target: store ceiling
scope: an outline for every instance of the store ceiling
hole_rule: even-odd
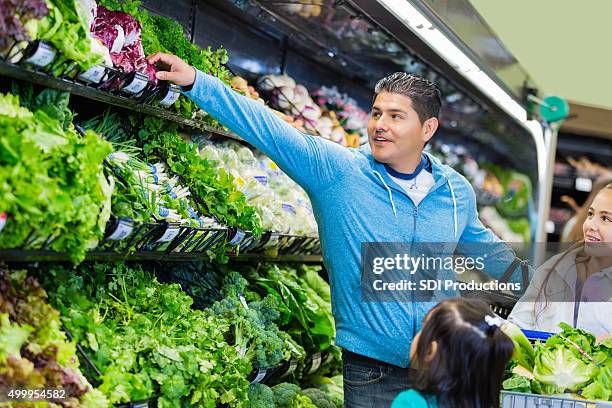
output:
[[[608,23],[612,12],[612,1],[562,2],[551,0],[517,0],[502,2],[486,0],[469,0],[473,6],[508,50],[522,66],[538,89],[540,95],[558,95],[570,101],[571,112],[579,116],[565,122],[564,131],[612,137],[612,55],[609,44],[612,34],[612,26]]]

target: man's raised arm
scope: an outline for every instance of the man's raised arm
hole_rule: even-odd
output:
[[[214,118],[272,159],[285,172],[308,192],[327,187],[331,182],[340,178],[341,173],[350,169],[351,155],[347,149],[337,144],[322,138],[303,134],[279,118],[269,109],[229,88],[217,78],[198,71],[176,56],[157,52],[147,58],[149,62],[167,70],[157,72],[157,79],[171,81],[182,87],[183,93]]]

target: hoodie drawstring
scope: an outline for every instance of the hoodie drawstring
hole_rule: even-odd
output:
[[[379,178],[387,190],[391,204],[394,215],[397,221],[397,214],[395,205],[393,200],[392,193],[390,188],[385,182],[383,178],[379,172],[375,170],[374,171],[374,172]]]
[[[453,211],[454,233],[454,238],[457,239],[458,229],[457,206],[456,198],[452,184],[449,176],[443,171],[447,178],[452,198],[453,204]],[[377,170],[372,171],[375,173],[383,184],[387,191],[389,195],[389,197],[395,218],[397,219],[397,214],[395,205],[390,187],[387,185],[382,176]]]
[[[457,220],[457,206],[456,199],[453,187],[450,178],[447,176],[452,198],[453,204],[453,208],[454,228],[454,237],[456,240],[457,236],[458,229]]]

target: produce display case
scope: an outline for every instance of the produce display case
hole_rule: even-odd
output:
[[[501,398],[502,408],[588,408],[608,408],[612,407],[612,403],[601,401],[591,401],[574,399],[569,397],[544,396],[540,395],[502,391]]]
[[[538,159],[536,146],[530,131],[459,74],[395,17],[385,11],[377,2],[363,1],[325,0],[309,7],[295,1],[235,0],[181,0],[174,2],[144,0],[143,5],[150,14],[170,17],[181,25],[191,41],[203,48],[224,46],[231,56],[227,66],[233,73],[241,75],[254,85],[263,75],[289,74],[311,92],[324,86],[337,88],[338,92],[349,96],[364,112],[370,109],[372,89],[378,79],[395,71],[405,71],[424,76],[438,84],[443,94],[441,126],[435,137],[446,155],[449,145],[459,145],[470,153],[458,155],[469,160],[456,164],[464,169],[474,161],[496,164],[527,179],[527,203],[512,215],[535,221],[534,202],[539,188]],[[260,268],[263,262],[310,264],[323,264],[319,237],[285,232],[264,231],[261,235],[234,226],[197,227],[175,222],[166,222],[154,216],[147,222],[135,222],[128,218],[112,216],[100,245],[87,253],[84,264],[94,261],[115,262],[132,261],[144,264],[149,261],[157,268],[173,261],[194,261],[215,262],[208,255],[221,247],[221,257],[228,257],[230,262],[241,262]],[[11,50],[0,63],[0,76],[68,92],[78,98],[73,108],[86,118],[111,106],[125,112],[142,114],[141,118],[165,119],[180,126],[182,138],[190,138],[195,132],[213,141],[232,139],[247,143],[227,131],[209,126],[197,116],[185,117],[154,102],[157,96],[153,88],[134,98],[104,86],[107,82],[127,80],[128,76],[118,69],[105,68],[99,84],[83,80],[82,73],[73,62],[55,67],[54,76],[40,66],[19,62],[19,54],[36,44],[23,48]],[[279,382],[297,372],[301,375],[315,375],[322,366],[333,362],[335,354],[328,350],[304,356],[299,362],[293,359],[268,367],[256,367],[246,379],[251,383],[271,383]],[[56,237],[52,235],[36,245],[0,251],[0,259],[12,264],[74,261],[70,254],[48,250]],[[505,191],[506,195],[492,194],[489,188],[476,188],[479,204],[494,207],[507,197],[510,202],[519,190]],[[490,303],[500,315],[506,315],[515,299],[491,294]],[[201,276],[173,276],[166,283],[180,283],[187,294],[199,284]],[[209,208],[189,185],[198,212],[208,213]],[[157,153],[157,157],[170,169],[173,162]],[[126,407],[148,406],[148,401],[128,403]],[[177,174],[181,185],[188,184],[182,174]],[[241,297],[242,306],[247,310],[246,300]]]

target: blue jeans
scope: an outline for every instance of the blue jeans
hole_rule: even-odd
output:
[[[344,408],[388,408],[399,393],[410,388],[409,368],[402,368],[344,350],[343,355]]]

